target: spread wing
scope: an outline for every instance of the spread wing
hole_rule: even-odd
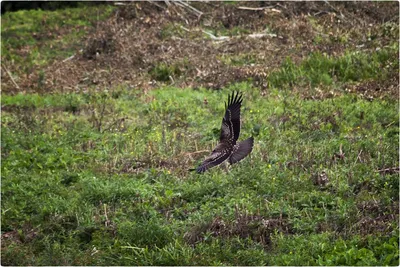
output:
[[[220,140],[221,142],[225,142],[230,141],[233,145],[237,140],[239,136],[240,132],[240,109],[242,102],[242,95],[237,91],[236,96],[234,92],[232,95],[228,96],[228,104],[225,103],[226,110],[225,115],[222,121]]]
[[[232,150],[227,147],[225,147],[221,144],[219,144],[213,151],[211,155],[206,158],[202,163],[196,170],[198,173],[202,173],[211,168],[216,166],[220,164],[224,161],[231,155],[232,151]]]
[[[254,139],[251,137],[241,142],[234,146],[233,152],[229,158],[229,163],[232,164],[236,163],[243,159],[252,151]]]
[[[221,128],[220,141],[216,148],[213,151],[210,156],[208,156],[196,170],[198,173],[202,173],[209,169],[218,165],[225,161],[227,158],[231,162],[231,155],[234,148],[237,147],[240,149],[236,149],[239,153],[247,147],[247,145],[237,146],[233,146],[235,145],[240,133],[240,110],[242,102],[242,94],[238,92],[228,96],[228,103],[225,103],[225,107],[226,109]],[[237,154],[237,156],[232,159],[235,163],[246,156],[250,152],[252,147],[252,142],[251,147],[249,151],[243,157],[239,159],[241,154]],[[245,143],[246,141],[241,143]]]

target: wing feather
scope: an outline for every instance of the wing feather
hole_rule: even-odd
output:
[[[231,152],[232,151],[226,148],[225,149],[217,150],[217,149],[213,151],[211,155],[206,158],[196,170],[198,173],[202,173],[211,168],[216,166],[220,164],[224,161],[230,156]]]
[[[235,146],[233,151],[229,158],[229,163],[232,164],[236,163],[240,161],[246,157],[252,150],[254,141],[253,137],[251,137],[241,142],[236,145]]]
[[[225,103],[226,110],[225,115],[222,121],[221,133],[220,137],[220,141],[225,141],[229,140],[230,142],[235,143],[239,137],[240,131],[240,110],[242,102],[242,94],[238,92],[234,92],[228,96],[228,104]]]

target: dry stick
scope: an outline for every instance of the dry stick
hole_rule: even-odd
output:
[[[266,36],[271,37],[277,37],[277,35],[276,34],[264,33],[252,33],[254,34],[250,34],[245,37],[254,38],[261,38]]]
[[[162,6],[158,4],[154,1],[150,0],[148,0],[146,1],[160,8],[165,10],[165,7]],[[165,1],[166,3],[169,1]]]
[[[62,63],[66,62],[67,61],[72,60],[75,56],[76,54],[73,55],[63,60]]]
[[[339,11],[330,4],[329,1],[325,0],[324,0],[325,4],[326,4],[333,10],[337,13],[339,13],[342,19],[346,21],[347,21],[347,20],[344,15],[343,15],[341,11]]]
[[[182,5],[190,9],[200,17],[202,14],[203,16],[203,12],[202,12],[195,8],[190,5],[189,4],[182,1],[176,1],[173,3],[177,4]]]
[[[394,121],[385,126],[385,128],[387,128],[391,126],[392,125],[398,121]]]
[[[178,1],[174,1],[173,3],[177,6],[181,7],[185,7],[182,3]]]
[[[391,173],[396,173],[400,172],[400,167],[389,167],[391,168],[379,169],[378,168],[377,172],[381,173],[385,173],[384,174],[388,172]]]
[[[186,16],[182,16],[184,15],[177,10],[180,9],[184,10],[184,6],[175,5],[177,6],[172,6],[173,9],[178,15],[179,16],[187,23],[185,24],[189,24],[188,20],[184,17]]]
[[[236,36],[231,37],[227,36],[218,36],[218,37],[207,31],[203,30],[201,30],[203,33],[208,35],[212,40],[217,41],[226,41],[232,38],[238,37]],[[271,37],[277,37],[277,35],[276,34],[264,33],[254,33],[252,34],[246,35],[243,37],[256,38],[261,38],[266,36]],[[192,32],[190,30],[181,25],[179,26],[184,30],[188,32]]]
[[[11,74],[5,66],[6,65],[2,64],[1,65],[4,69],[15,86],[19,91],[20,88],[13,78]]]
[[[217,37],[211,33],[203,30],[200,30],[204,33],[210,36],[212,40],[221,41],[222,41],[230,39],[228,36],[223,36]]]
[[[174,85],[175,83],[175,82],[172,76],[170,74],[169,76],[170,81],[171,79],[172,84],[170,86]]]
[[[363,150],[361,149],[357,156],[355,163],[354,161],[354,166],[356,164],[359,159],[361,163],[361,159],[360,156]]]
[[[250,7],[240,6],[236,8],[244,10],[260,11],[267,9],[273,9],[274,7],[275,6],[259,7],[255,7],[257,8]]]
[[[104,206],[104,212],[106,220],[105,222],[105,226],[108,227],[109,220],[107,214],[107,204],[102,205]]]
[[[175,3],[175,7],[174,8],[175,12],[177,12],[179,16],[181,16],[186,22],[186,24],[189,24],[186,18],[179,12],[176,10],[179,8],[183,10],[185,10],[185,6],[177,2],[173,2]]]
[[[184,30],[188,32],[190,32],[190,30],[181,25],[179,26]]]

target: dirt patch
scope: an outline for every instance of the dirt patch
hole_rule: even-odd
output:
[[[270,235],[276,231],[288,234],[292,233],[292,229],[287,220],[287,219],[279,217],[277,218],[269,218],[259,215],[253,215],[245,213],[236,212],[234,220],[225,220],[219,216],[214,218],[212,221],[206,224],[195,226],[188,232],[184,236],[187,242],[192,245],[205,240],[205,236],[208,234],[214,237],[222,237],[226,238],[235,237],[239,237],[244,239],[249,238],[266,246],[271,245],[271,240]]]
[[[358,234],[361,236],[366,236],[370,235],[381,236],[389,235],[398,227],[397,222],[399,211],[399,202],[396,201],[389,205],[372,200],[370,201],[364,201],[357,204],[357,214],[352,222],[342,220],[334,216],[327,220],[318,224],[316,230],[318,233],[327,232],[334,232],[339,236],[346,237],[350,235]]]
[[[394,99],[398,97],[399,83],[399,78],[398,73],[394,73],[389,78],[382,81],[368,81],[349,85],[346,89],[346,91],[359,94],[361,96],[367,99],[381,98],[387,96],[389,96]]]
[[[384,205],[383,203],[379,203],[375,201],[365,201],[357,205],[357,206],[362,215],[360,219],[353,226],[354,230],[364,236],[368,234],[383,235],[391,233],[394,229],[395,226],[392,224],[398,219],[399,209],[398,209],[400,203],[396,202],[390,205]]]
[[[339,56],[347,49],[355,49],[372,50],[390,43],[399,37],[395,27],[381,33],[383,23],[398,20],[398,3],[376,3],[274,2],[247,2],[232,4],[216,2],[202,3],[198,2],[190,3],[196,10],[180,5],[161,2],[137,2],[123,5],[106,21],[99,23],[94,31],[88,34],[81,50],[72,58],[57,62],[41,70],[36,70],[30,75],[19,75],[19,87],[28,92],[84,91],[88,88],[97,88],[98,90],[119,85],[129,88],[140,88],[146,90],[165,84],[181,87],[202,87],[217,89],[239,81],[252,80],[256,86],[266,89],[265,77],[289,56],[295,64],[315,51]],[[3,92],[15,92],[14,85],[8,76],[2,72]],[[228,59],[251,54],[250,60],[245,57],[234,64]],[[375,41],[370,41],[371,33]],[[13,73],[19,71],[11,69]]]
[[[38,236],[38,232],[37,229],[32,228],[32,226],[28,223],[24,225],[19,229],[17,230],[8,231],[1,234],[2,248],[4,243],[5,244],[12,242],[15,243],[27,243],[32,241]]]

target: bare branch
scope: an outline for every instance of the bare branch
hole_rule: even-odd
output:
[[[241,6],[237,7],[238,9],[245,10],[257,11],[261,11],[267,9],[272,9],[273,7],[274,6],[260,7],[250,7]]]
[[[8,75],[12,82],[19,91],[20,88],[13,78],[11,74],[5,66],[6,65],[2,64],[1,65],[5,71]]]
[[[191,10],[199,17],[203,15],[203,12],[200,11],[187,3],[183,1],[174,1],[173,3],[180,6],[188,8]]]
[[[238,9],[245,10],[256,11],[269,10],[277,13],[281,13],[281,11],[277,9],[274,8],[274,6],[260,7],[250,7],[241,6],[237,7]]]

